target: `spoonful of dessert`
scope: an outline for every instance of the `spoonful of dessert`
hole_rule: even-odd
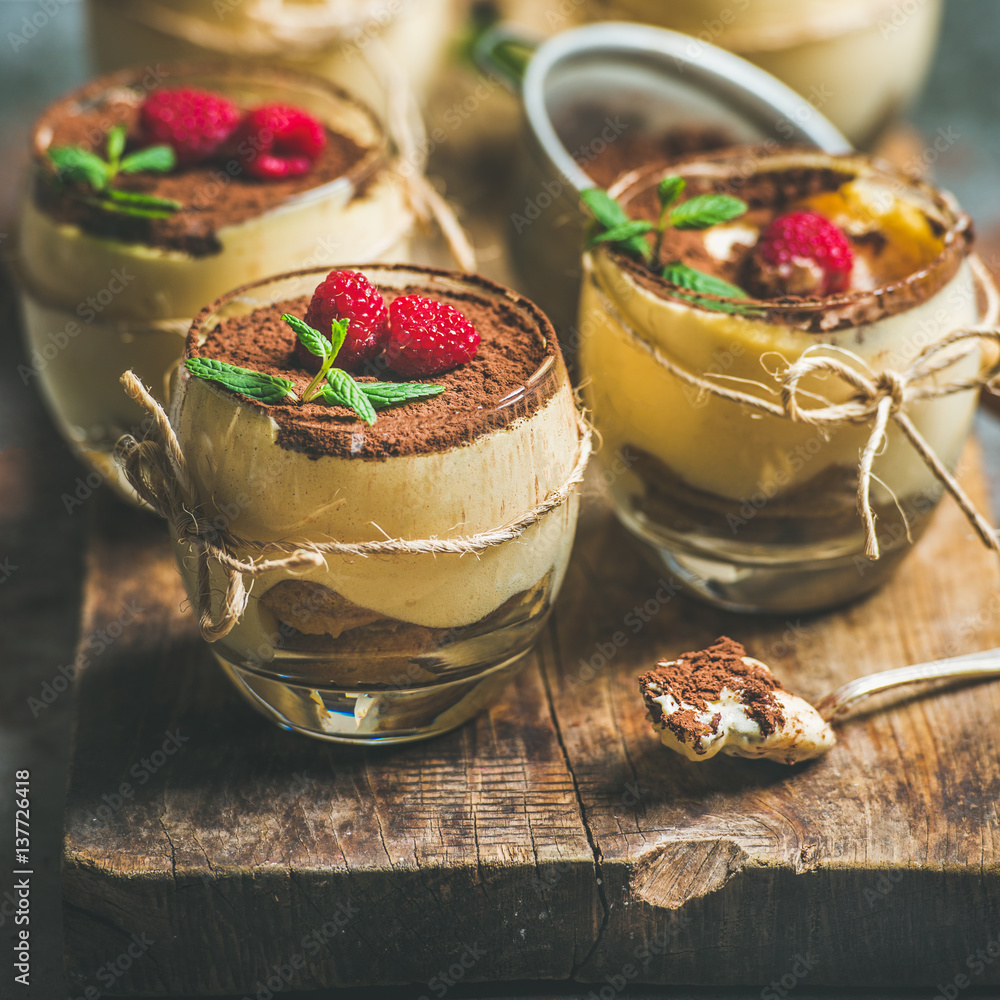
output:
[[[820,756],[833,746],[837,739],[830,724],[863,699],[896,687],[944,679],[1000,677],[1000,648],[870,674],[844,684],[813,705],[785,689],[765,664],[747,655],[742,644],[723,636],[705,649],[687,653],[674,660],[662,661],[638,679],[649,717],[663,744],[697,762],[722,753],[750,758],[765,757],[788,765]]]

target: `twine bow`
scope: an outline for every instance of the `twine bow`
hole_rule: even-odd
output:
[[[997,533],[983,517],[949,470],[944,466],[906,412],[912,404],[983,387],[993,392],[1000,377],[1000,329],[981,327],[957,331],[923,349],[906,369],[875,372],[859,357],[850,351],[825,345],[810,347],[794,362],[775,375],[780,403],[722,385],[685,369],[636,332],[605,296],[605,304],[632,341],[674,376],[694,388],[772,416],[822,428],[871,422],[871,430],[860,456],[858,470],[857,505],[865,530],[865,555],[875,561],[880,553],[870,496],[873,462],[883,445],[889,421],[893,421],[947,491],[951,494],[988,549],[1000,552]],[[981,342],[993,344],[996,356],[990,364],[982,365],[974,376],[941,384],[932,381],[937,374],[978,353]],[[837,404],[821,399],[819,405],[805,405],[806,399],[816,401],[816,394],[803,388],[802,381],[814,376],[834,376],[853,390],[849,398]],[[972,257],[973,272],[988,289],[990,323],[996,320],[996,294],[981,262]],[[766,393],[775,391],[760,383],[750,383]]]
[[[164,409],[130,370],[120,380],[128,395],[150,413],[153,422],[142,441],[126,434],[116,444],[115,457],[136,494],[171,525],[178,539],[193,548],[197,561],[197,592],[193,600],[203,638],[212,643],[231,632],[246,609],[250,597],[246,579],[253,580],[270,571],[323,566],[327,555],[369,556],[380,554],[462,554],[478,553],[516,539],[546,515],[566,503],[583,477],[592,449],[592,432],[579,415],[580,438],[577,459],[567,479],[522,515],[496,528],[454,538],[413,540],[394,538],[357,543],[332,542],[266,542],[244,539],[220,527],[216,517],[197,513],[194,490],[184,455]],[[212,613],[210,568],[213,561],[224,570],[226,585],[218,615]],[[248,559],[235,554],[239,549],[253,554]]]

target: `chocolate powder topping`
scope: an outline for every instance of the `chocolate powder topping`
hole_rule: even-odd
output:
[[[705,649],[681,654],[675,661],[660,661],[653,670],[639,677],[640,688],[654,722],[670,729],[680,741],[697,745],[700,738],[714,733],[721,717],[716,713],[709,727],[696,719],[696,711],[706,712],[709,702],[719,700],[723,688],[727,688],[739,696],[746,707],[747,713],[760,727],[762,735],[768,736],[786,721],[774,694],[775,690],[786,690],[768,670],[755,663],[748,665],[744,659],[747,655],[743,645],[725,636],[721,636]],[[670,693],[684,708],[667,716],[653,698]]]
[[[281,447],[314,457],[333,455],[376,459],[442,450],[469,443],[477,437],[537,411],[564,382],[562,357],[550,323],[531,302],[476,276],[464,276],[484,289],[505,294],[445,293],[416,286],[383,290],[387,304],[399,295],[419,293],[455,306],[471,321],[482,338],[476,356],[467,363],[441,375],[403,380],[377,360],[362,372],[351,372],[357,381],[418,381],[446,386],[441,395],[380,410],[371,428],[347,408],[314,402],[267,404],[233,393],[242,404],[268,414],[278,425],[277,442]],[[295,335],[281,317],[284,312],[304,318],[310,297],[304,296],[284,301],[220,323],[209,334],[203,345],[189,335],[186,355],[213,358],[256,371],[290,378],[300,397],[313,375],[300,366],[294,353]],[[557,366],[553,377],[540,377],[537,389],[524,390],[545,362]]]
[[[237,158],[224,155],[205,163],[179,168],[168,174],[145,172],[116,177],[116,188],[179,201],[184,207],[167,219],[140,219],[108,212],[85,203],[72,186],[60,184],[44,151],[57,146],[82,146],[104,157],[107,131],[116,124],[126,125],[130,139],[127,153],[148,144],[136,142],[139,107],[122,92],[121,97],[79,104],[72,96],[55,103],[41,118],[35,128],[36,141],[33,195],[38,207],[58,222],[76,225],[92,235],[205,257],[222,251],[217,234],[221,228],[245,222],[297,196],[331,182],[359,168],[366,156],[378,161],[378,151],[357,145],[350,137],[327,130],[327,142],[313,168],[304,176],[276,179],[256,179],[247,175]],[[51,133],[51,139],[43,143],[39,137]]]
[[[734,242],[729,259],[722,262],[707,252],[704,231],[666,229],[660,258],[665,262],[676,260],[748,290],[748,297],[769,322],[797,327],[813,332],[826,332],[868,322],[912,308],[940,290],[955,274],[974,235],[967,218],[956,233],[957,248],[947,245],[935,262],[914,276],[914,280],[896,280],[873,292],[854,291],[820,299],[789,295],[769,299],[754,296],[753,246]],[[763,230],[772,219],[792,209],[801,200],[826,192],[833,192],[856,177],[855,170],[837,170],[827,167],[807,166],[771,171],[762,171],[730,181],[688,176],[684,199],[706,193],[727,193],[745,200],[749,211],[733,222]],[[612,250],[617,263],[644,287],[660,294],[669,286],[641,262],[619,250]],[[629,217],[656,222],[660,211],[654,184],[623,203]],[[875,234],[859,239],[849,237],[857,250],[864,253],[875,271],[887,241]],[[938,220],[929,215],[925,216],[936,235],[943,236],[944,228]]]

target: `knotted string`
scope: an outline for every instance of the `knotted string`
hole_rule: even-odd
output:
[[[567,479],[522,515],[500,526],[470,535],[416,540],[393,538],[358,543],[258,541],[242,538],[219,526],[217,517],[199,514],[186,461],[165,410],[130,370],[120,380],[128,395],[147,410],[153,420],[142,441],[126,434],[116,444],[115,457],[136,494],[171,525],[178,540],[192,547],[197,558],[197,591],[194,602],[202,634],[211,643],[229,634],[246,609],[250,594],[245,583],[271,571],[323,566],[327,555],[366,557],[379,554],[463,554],[478,553],[516,539],[545,516],[567,502],[582,479],[592,450],[592,431],[578,414],[580,437],[576,461]],[[227,583],[218,614],[212,613],[210,568],[213,561],[223,570]],[[252,553],[250,559],[236,556],[237,549]]]
[[[602,292],[607,307],[631,341],[649,354],[657,364],[691,387],[768,415],[822,428],[871,422],[871,431],[859,457],[857,505],[865,529],[865,555],[876,561],[880,554],[870,496],[873,462],[882,447],[889,421],[895,423],[942,485],[951,494],[987,548],[1000,552],[997,534],[980,513],[950,471],[942,463],[906,412],[911,404],[983,387],[993,391],[1000,376],[1000,329],[980,327],[956,331],[923,349],[906,369],[875,372],[856,353],[823,344],[808,348],[797,360],[775,375],[780,403],[711,381],[682,367],[634,329]],[[852,392],[844,402],[809,406],[803,402],[817,395],[802,388],[802,381],[813,376],[831,376],[844,382]],[[929,381],[933,376],[980,352],[982,341],[994,345],[994,361],[980,365],[976,375],[939,385]],[[997,295],[980,260],[970,259],[974,273],[987,292],[989,322],[996,322]],[[761,383],[750,383],[766,393],[774,391]]]

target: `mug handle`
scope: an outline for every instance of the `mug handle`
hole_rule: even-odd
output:
[[[525,71],[528,63],[540,43],[539,39],[529,36],[523,30],[501,22],[494,25],[483,32],[473,45],[472,58],[477,67],[484,72],[496,76],[511,93],[520,95]]]

